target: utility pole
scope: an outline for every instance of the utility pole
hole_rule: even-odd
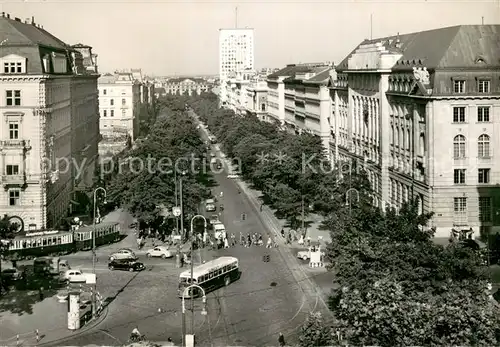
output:
[[[177,181],[176,170],[174,170],[174,185],[175,193],[174,191],[175,197],[175,206],[178,207],[178,196],[177,185]],[[179,232],[178,217],[176,217],[176,233],[178,236]]]
[[[179,194],[180,200],[179,199],[180,205],[180,222],[181,234],[184,235],[184,223],[183,219],[184,215],[183,206],[183,195],[182,176],[179,180],[179,188],[180,196]],[[180,242],[179,245],[180,247]]]
[[[302,226],[302,233],[305,234],[305,206],[304,195],[302,195],[301,207],[302,211],[301,210]]]
[[[100,186],[94,190],[93,195],[93,217],[92,240],[92,269],[95,278],[96,276],[96,270],[95,266],[96,260],[96,241],[95,237],[96,229],[96,218],[97,192],[102,189],[105,199],[107,194],[106,190]],[[92,306],[92,317],[95,318],[97,313],[96,302],[97,280],[93,285],[92,296],[91,300]]]
[[[191,228],[191,260],[191,273],[190,278],[191,276],[191,280],[190,284],[192,285],[194,282],[194,240],[195,240],[194,236],[193,227],[192,227]],[[194,296],[192,291],[191,300],[191,334],[194,335]],[[191,221],[191,227],[192,223]]]

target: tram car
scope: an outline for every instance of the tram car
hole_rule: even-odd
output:
[[[92,226],[84,226],[72,231],[46,231],[28,232],[23,235],[18,235],[12,240],[7,253],[8,256],[14,256],[18,259],[30,258],[44,256],[57,256],[83,250],[88,250],[92,248]],[[100,223],[95,225],[95,241],[96,247],[99,246],[116,242],[120,240],[120,223]]]

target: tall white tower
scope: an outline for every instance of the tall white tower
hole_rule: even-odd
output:
[[[219,29],[219,76],[221,81],[227,80],[230,73],[247,69],[254,69],[254,29],[250,28],[234,28],[230,29]]]

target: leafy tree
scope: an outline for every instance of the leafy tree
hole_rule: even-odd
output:
[[[11,223],[8,216],[4,215],[0,220],[0,274],[2,270],[1,265],[1,260],[4,259],[11,243],[15,236],[15,232],[18,226]],[[2,277],[0,275],[0,294],[1,294],[3,287]]]
[[[445,247],[432,243],[432,233],[424,227],[432,214],[418,215],[416,203],[410,203],[400,209],[399,214],[389,210],[385,215],[368,204],[356,206],[350,213],[344,208],[331,215],[325,223],[331,231],[332,243],[328,245],[327,256],[332,262],[332,268],[341,287],[332,290],[329,300],[329,305],[337,319],[346,322],[347,327],[343,332],[351,345],[439,345],[448,344],[475,345],[480,337],[489,345],[495,338],[499,326],[493,318],[496,314],[486,292],[486,272],[478,253],[460,243]],[[458,315],[463,315],[474,322],[473,327],[464,333],[459,323],[453,321]]]
[[[179,174],[179,178],[183,172],[183,207],[185,214],[196,213],[199,205],[200,200],[204,198],[207,192],[200,182],[204,176],[203,172],[196,169],[191,163],[193,158],[200,158],[204,152],[204,147],[193,122],[185,113],[184,102],[170,98],[163,99],[163,117],[158,117],[148,137],[117,164],[118,172],[113,178],[108,188],[108,195],[110,199],[126,207],[145,225],[159,229],[163,222],[159,206],[163,205],[169,208],[175,205],[175,178],[174,169]]]
[[[313,312],[308,315],[304,324],[300,327],[299,338],[299,342],[301,347],[308,347],[329,346],[336,345],[338,342],[337,334],[333,327],[329,326],[325,323],[321,313],[317,312]]]

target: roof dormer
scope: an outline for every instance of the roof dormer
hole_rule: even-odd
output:
[[[26,68],[27,58],[14,54],[9,55],[5,56],[0,59],[2,68],[1,73],[4,74],[26,74]]]

